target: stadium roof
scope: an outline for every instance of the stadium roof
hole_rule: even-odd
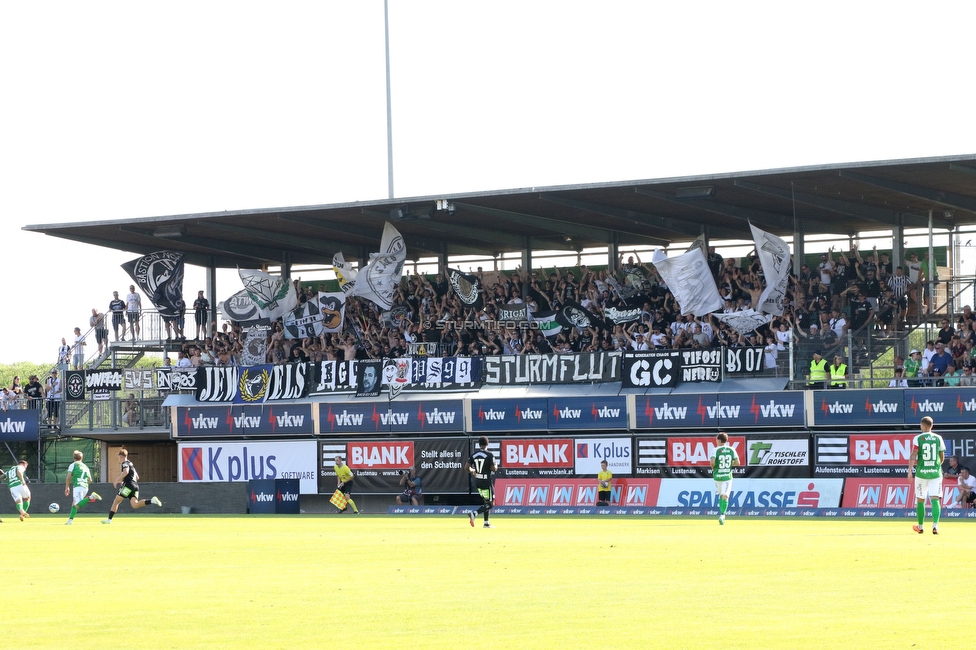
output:
[[[441,255],[483,255],[524,250],[576,250],[615,243],[621,246],[661,245],[696,238],[705,226],[711,240],[750,239],[748,222],[780,235],[827,233],[843,236],[873,230],[928,227],[928,211],[934,211],[936,228],[976,224],[976,159],[976,155],[842,164],[661,179],[506,190],[336,204],[192,214],[64,224],[28,225],[23,229],[75,241],[141,254],[162,250],[184,251],[188,263],[208,267],[252,267],[282,264],[330,264],[334,253],[341,251],[350,259],[365,259],[378,248],[384,222],[391,220],[406,240],[409,259]]]

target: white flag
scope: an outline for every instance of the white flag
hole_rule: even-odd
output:
[[[758,311],[779,316],[783,314],[785,297],[790,271],[791,256],[789,246],[782,238],[762,230],[750,224],[750,226],[766,283],[766,287],[761,294],[758,305],[752,306]]]
[[[352,268],[344,259],[342,252],[338,252],[334,255],[333,262],[333,267],[340,287],[346,295],[351,295],[355,287],[358,272]]]
[[[752,309],[727,313],[718,313],[712,314],[715,318],[726,323],[740,334],[744,335],[748,334],[763,325],[770,322],[772,318],[770,315],[761,313]]]
[[[274,320],[287,314],[298,306],[298,297],[291,280],[277,276],[273,276],[258,270],[237,269],[248,295],[257,307],[262,318]]]
[[[720,309],[724,303],[719,294],[705,256],[701,249],[697,248],[676,257],[659,259],[653,263],[680,306],[682,315],[689,314],[701,316]]]
[[[351,294],[367,298],[385,310],[392,307],[394,294],[402,276],[402,270],[406,257],[406,248],[402,236],[391,224],[386,222],[381,242],[380,252],[371,254],[369,263],[357,274],[355,287]]]

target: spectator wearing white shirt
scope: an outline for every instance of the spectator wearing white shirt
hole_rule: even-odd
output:
[[[960,469],[958,480],[958,487],[959,495],[957,503],[964,508],[976,507],[976,478],[970,474],[969,469],[963,466]]]

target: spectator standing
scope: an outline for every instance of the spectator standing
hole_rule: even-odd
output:
[[[119,341],[119,328],[121,325],[122,331],[121,341],[125,341],[125,333],[126,329],[124,317],[124,313],[126,308],[126,303],[120,299],[117,291],[114,291],[112,299],[109,304],[109,310],[112,315],[112,323],[115,337],[115,341]]]
[[[52,370],[46,384],[47,412],[45,423],[51,425],[57,425],[59,420],[60,410],[60,403],[62,396],[62,386],[58,370]]]
[[[74,370],[79,370],[83,368],[84,364],[84,349],[86,343],[79,327],[75,327],[74,332],[73,355],[72,366]]]
[[[196,299],[193,304],[195,315],[196,332],[195,336],[196,340],[202,341],[206,336],[209,319],[210,306],[208,301],[204,295],[204,291],[200,290]]]
[[[608,460],[602,460],[600,464],[602,470],[597,474],[598,488],[598,493],[597,506],[609,506],[610,504],[612,493],[611,489],[612,475],[608,468]]]
[[[904,371],[905,369],[905,377],[910,387],[917,387],[919,384],[918,378],[921,370],[921,354],[919,350],[913,349],[910,353],[909,357],[905,362]]]
[[[28,400],[27,405],[28,408],[40,410],[44,391],[42,386],[38,379],[37,375],[30,375],[28,384],[24,387],[24,393]]]
[[[90,320],[90,326],[94,329],[96,340],[98,347],[98,354],[102,355],[106,344],[108,343],[108,332],[105,320],[105,314],[99,312],[97,308],[93,308]]]
[[[68,370],[70,366],[71,356],[71,346],[68,345],[64,336],[61,340],[61,344],[58,349],[57,364],[59,370]]]
[[[402,505],[408,503],[418,507],[422,498],[422,479],[418,476],[414,467],[403,472],[398,483],[403,487],[402,493],[396,497],[397,504]]]
[[[140,321],[142,307],[140,294],[136,292],[134,284],[129,286],[129,293],[126,297],[126,313],[131,335],[133,341],[137,340],[141,334]]]
[[[833,364],[829,367],[830,385],[830,389],[847,389],[848,371],[847,364],[843,362],[843,358],[839,355],[833,356]]]

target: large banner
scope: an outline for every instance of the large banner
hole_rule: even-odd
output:
[[[301,362],[288,364],[251,366],[208,366],[196,368],[195,393],[197,400],[201,402],[222,402],[255,403],[270,401],[299,399],[307,395],[310,385],[309,370],[310,364]]]
[[[163,320],[171,321],[182,316],[185,310],[185,303],[183,299],[184,253],[172,251],[160,251],[130,261],[121,265],[140,289],[146,293],[150,301],[157,309]]]
[[[844,482],[842,479],[804,478],[749,479],[745,478],[733,480],[729,503],[729,509],[810,508],[834,508],[839,506]],[[709,479],[662,479],[657,505],[661,507],[680,507],[703,508],[716,507],[717,503],[714,480]],[[747,511],[739,514],[751,514]]]
[[[318,470],[317,443],[313,440],[308,441],[240,442],[210,442],[178,443],[180,461],[179,482],[199,483],[210,482],[244,482],[254,479],[268,479],[283,478],[300,479],[301,494],[316,494],[318,490],[317,474]]]
[[[377,433],[460,433],[464,431],[463,400],[425,400],[412,402],[351,402],[318,404],[320,425],[320,434],[325,435],[369,435]]]
[[[175,438],[224,437],[239,437],[255,435],[272,436],[308,435],[313,433],[312,405],[308,404],[270,405],[258,405],[177,407],[175,422]]]
[[[883,476],[906,475],[911,449],[912,440],[917,433],[888,433],[866,434],[857,433],[849,435],[832,435],[824,434],[815,436],[815,462],[814,475]]]
[[[724,366],[726,376],[734,376],[760,374],[765,371],[765,357],[764,348],[760,347],[740,347],[736,348],[724,348],[724,355],[725,359]]]
[[[730,393],[694,395],[678,394],[642,396],[635,396],[635,428],[640,429],[665,430],[677,428],[798,427],[804,426],[804,393],[799,391],[784,392]]]
[[[354,493],[386,493],[393,494],[403,492],[399,482],[402,472],[414,467],[422,482],[423,493],[454,493],[463,494],[469,491],[468,479],[463,467],[469,456],[468,438],[437,438],[408,440],[344,441],[329,440],[319,442],[319,493],[330,494],[336,489],[335,456],[341,456],[355,474]]]
[[[547,430],[549,422],[548,398],[522,398],[520,399],[471,399],[471,431],[476,433],[501,431],[511,432]]]
[[[682,382],[720,382],[722,378],[722,348],[714,348],[713,349],[681,350],[682,362],[680,374]]]
[[[123,383],[123,373],[122,369],[105,369],[99,370],[85,370],[86,389],[89,391],[101,390],[106,391],[118,391],[122,389]]]
[[[740,466],[733,471],[734,476],[752,478],[809,477],[811,461],[809,438],[804,437],[788,438],[767,436],[761,433],[750,434],[730,437],[730,443],[739,455]],[[714,438],[706,436],[641,437],[636,437],[636,451],[635,474],[641,476],[664,477],[711,477],[709,457],[715,446]]]
[[[764,514],[763,509],[811,509],[834,508],[839,507],[844,480],[840,479],[781,479],[739,479],[733,482],[729,506],[735,510],[745,509],[741,514]],[[648,479],[615,477],[611,485],[611,504],[615,506],[682,508],[708,508],[717,506],[714,482],[710,479]],[[596,479],[498,479],[495,484],[496,505],[550,508],[595,505],[597,488]],[[537,514],[559,514],[558,509],[550,512],[543,510]],[[751,513],[747,509],[758,509]]]
[[[391,389],[391,397],[396,397],[401,390],[408,392],[443,391],[465,391],[475,389],[481,380],[482,359],[475,357],[405,357],[382,360],[381,386]],[[357,393],[357,368],[364,362],[354,361],[323,361],[316,365],[316,376],[309,394],[313,396],[335,393]]]
[[[676,386],[681,375],[682,356],[680,350],[650,350],[642,351],[625,352],[622,361],[621,381],[624,388],[668,388]]]
[[[489,356],[484,358],[483,375],[485,383],[495,385],[547,384],[620,381],[621,352],[596,352],[575,354],[513,355]]]
[[[10,410],[0,413],[0,443],[25,441],[37,441],[39,437],[39,411],[35,409],[27,409],[25,410]]]
[[[905,420],[904,398],[900,391],[870,390],[824,390],[814,392],[814,426],[882,425],[903,424]]]
[[[917,424],[922,417],[929,416],[935,420],[937,426],[943,424],[972,424],[976,419],[976,390],[970,387],[965,388],[938,388],[908,389],[904,390],[904,399],[906,424]]]

